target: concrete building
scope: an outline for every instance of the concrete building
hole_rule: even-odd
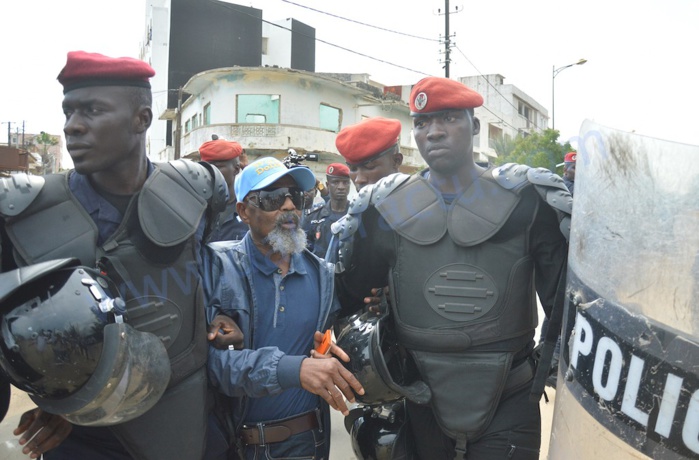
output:
[[[258,156],[274,156],[280,159],[286,156],[288,148],[294,148],[299,154],[317,153],[318,162],[305,162],[318,174],[324,173],[327,164],[342,160],[335,146],[336,135],[343,127],[357,123],[364,118],[379,116],[398,119],[404,126],[399,140],[406,171],[412,172],[425,166],[412,140],[412,120],[406,103],[368,78],[367,74],[323,74],[276,67],[231,67],[204,71],[196,75],[183,87],[192,96],[182,106],[183,131],[180,148],[182,157],[198,158],[198,146],[215,135],[241,143],[252,161]]]
[[[495,148],[498,140],[505,138],[513,139],[518,135],[525,136],[533,132],[542,131],[548,127],[548,110],[513,84],[504,84],[505,77],[496,73],[489,75],[482,75],[461,77],[457,79],[481,94],[485,100],[483,106],[475,110],[475,115],[479,118],[481,125],[480,133],[474,140],[474,150],[480,153],[484,157],[492,157],[497,156]]]
[[[287,19],[273,23],[262,22],[262,10],[224,1],[212,0],[146,0],[146,22],[140,58],[149,63],[156,71],[156,75],[151,81],[154,98],[153,106],[155,120],[150,130],[147,150],[151,160],[166,161],[175,157],[173,136],[178,106],[190,96],[186,93],[179,91],[192,76],[207,70],[234,66],[257,67],[265,65],[285,67],[309,71],[315,71],[315,29],[293,19]]]

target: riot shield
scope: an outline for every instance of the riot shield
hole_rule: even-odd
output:
[[[570,244],[566,308],[563,331],[564,345],[561,356],[549,454],[550,459],[667,459],[699,457],[699,312],[696,307],[699,294],[699,147],[660,140],[614,130],[586,121],[581,128],[578,151]]]

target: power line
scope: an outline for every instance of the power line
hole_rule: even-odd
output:
[[[528,121],[532,123],[538,130],[543,131],[535,122],[525,118],[523,115],[519,114],[519,108],[517,107],[496,88],[481,72],[470,60],[465,54],[458,46],[454,45],[455,47],[461,54],[473,67],[478,73],[480,77],[481,77],[485,80],[487,84],[491,86],[495,92],[499,95],[510,105],[515,109],[520,117],[524,118]],[[503,122],[517,130],[520,129],[513,126],[501,119]]]
[[[410,71],[425,76],[429,76],[430,74],[421,71],[397,64],[362,53],[318,38],[317,37],[308,35],[301,32],[292,30],[288,28],[272,22],[268,21],[236,8],[234,4],[226,4],[225,7],[231,9],[259,20],[264,23],[280,28],[307,38],[310,38],[316,41],[342,50],[362,57],[395,67]]]
[[[287,3],[306,9],[333,17],[350,22],[362,25],[368,27],[396,34],[418,39],[429,41],[440,42],[440,40],[423,37],[410,34],[365,23],[355,20],[320,10],[293,2],[289,0],[281,0],[286,3]]]

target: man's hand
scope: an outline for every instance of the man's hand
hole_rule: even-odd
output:
[[[48,413],[38,408],[26,412],[21,416],[18,427],[13,432],[14,435],[22,435],[18,443],[23,446],[22,453],[28,455],[33,459],[39,458],[45,452],[58,446],[70,433],[72,429],[72,425],[61,416]]]
[[[234,349],[242,349],[244,345],[244,335],[233,319],[225,315],[219,314],[213,320],[209,326],[207,338],[216,349],[226,350],[233,346]]]
[[[381,288],[371,288],[371,296],[364,298],[364,303],[366,304],[368,311],[374,313],[378,315],[383,314],[388,312],[389,303],[390,303],[389,287],[387,286]],[[386,301],[382,303],[383,294],[385,294]]]
[[[331,358],[334,356],[346,362],[350,362],[350,359],[346,352],[334,342],[332,341],[329,349],[327,353],[322,354],[317,351],[319,345],[323,339],[323,334],[319,331],[314,332],[314,348],[311,352],[311,357],[314,358],[324,359]]]
[[[310,358],[304,359],[301,365],[301,369],[300,376],[302,388],[312,393],[320,396],[333,408],[341,412],[346,416],[350,413],[344,399],[346,398],[351,402],[355,402],[354,391],[363,396],[364,390],[359,381],[336,359],[331,357],[327,359],[316,359]]]

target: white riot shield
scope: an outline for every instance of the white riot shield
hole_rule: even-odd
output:
[[[549,454],[550,459],[667,459],[699,457],[699,246],[699,147],[660,140],[613,130],[587,121],[582,125],[576,168],[576,180],[570,245],[564,341],[560,365]]]

